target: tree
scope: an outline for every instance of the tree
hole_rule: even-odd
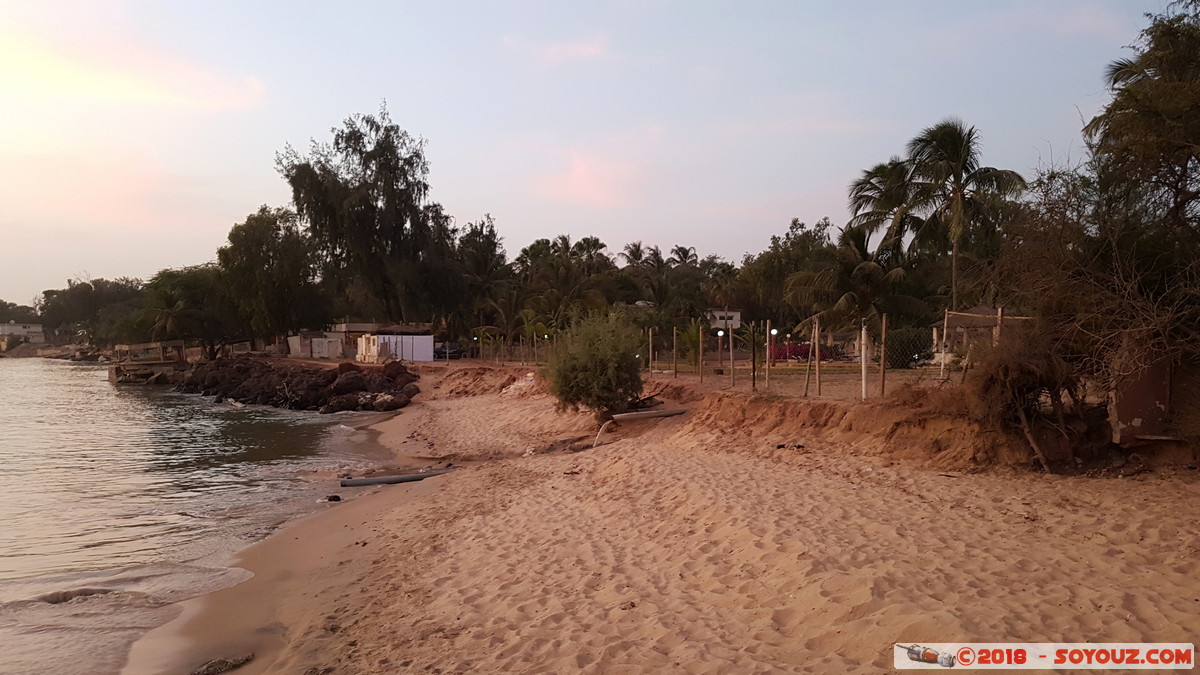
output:
[[[0,300],[0,323],[7,323],[11,322],[24,323],[36,323],[40,320],[35,308],[31,306],[24,306],[13,303]]]
[[[755,256],[748,255],[744,258],[737,285],[723,293],[723,297],[714,297],[718,305],[727,308],[735,302],[753,302],[755,314],[767,316],[781,322],[808,317],[815,308],[798,306],[786,297],[787,280],[793,274],[817,262],[830,259],[832,255],[830,236],[833,226],[828,218],[823,218],[811,227],[794,217],[783,236],[773,235],[766,250]],[[728,279],[717,283],[728,286]],[[731,296],[738,296],[736,301]]]
[[[646,251],[641,241],[627,243],[619,256],[624,260],[628,266],[641,266],[645,258]]]
[[[1200,226],[1200,2],[1173,3],[1174,12],[1152,17],[1151,25],[1143,30],[1133,58],[1117,60],[1108,66],[1106,79],[1114,99],[1085,127],[1085,133],[1095,144],[1095,150],[1113,164],[1111,168],[1152,185],[1163,204],[1163,219],[1171,228],[1195,230]]]
[[[322,301],[316,285],[315,253],[309,237],[299,228],[297,214],[287,209],[272,209],[264,205],[242,223],[235,224],[228,235],[228,244],[217,251],[219,263],[229,283],[230,295],[256,336],[274,336],[307,327],[316,327],[325,323]]]
[[[609,311],[600,311],[588,314],[574,324],[558,342],[551,361],[545,371],[552,393],[557,397],[559,407],[577,410],[582,406],[595,410],[598,420],[629,409],[642,392],[641,365],[638,355],[643,348],[642,334],[623,314]]]
[[[958,261],[960,244],[965,234],[989,202],[988,196],[1015,197],[1025,188],[1025,181],[1017,172],[980,165],[980,135],[973,126],[968,127],[961,120],[950,118],[924,130],[908,144],[908,152],[915,176],[925,183],[930,197],[930,217],[945,231],[951,244],[951,310],[958,307]]]
[[[694,266],[698,265],[699,261],[695,248],[679,245],[672,247],[668,262],[671,266]]]
[[[45,290],[38,305],[44,328],[61,336],[84,336],[92,342],[111,343],[115,336],[114,327],[128,315],[140,312],[144,303],[145,293],[142,282],[138,279],[122,278],[107,280],[103,278],[90,280],[73,279],[68,281],[68,288]]]
[[[449,218],[436,203],[428,203],[428,169],[423,142],[392,123],[385,106],[375,115],[353,115],[334,131],[331,145],[313,142],[309,153],[303,156],[289,146],[277,156],[277,167],[292,188],[294,203],[325,258],[324,272],[341,280],[344,288],[352,278],[362,279],[367,292],[378,301],[389,318],[405,320],[427,318],[441,310],[439,290],[452,280],[453,231]]]
[[[908,235],[916,235],[913,244],[918,245],[922,234],[928,234],[925,220],[916,214],[926,206],[930,195],[915,175],[914,163],[897,157],[892,157],[889,161],[863,171],[862,176],[851,185],[849,192],[849,208],[853,216],[850,225],[861,228],[869,234],[875,234],[880,228],[884,228],[884,234],[876,249],[880,251],[887,251],[892,255],[902,255],[904,248],[904,238]]]
[[[864,228],[847,227],[841,232],[835,259],[813,263],[789,276],[786,283],[787,297],[801,307],[824,307],[820,314],[829,318],[832,325],[854,326],[864,319],[877,326],[882,315],[887,312],[921,316],[927,312],[927,308],[917,299],[898,292],[907,275],[903,267],[887,266],[878,253],[873,254],[868,251],[868,234]]]
[[[147,283],[148,305],[145,311],[152,325],[153,338],[161,340],[180,339],[199,339],[209,359],[215,359],[221,346],[239,337],[244,337],[244,325],[238,314],[238,308],[229,292],[229,282],[223,270],[216,265],[210,264],[182,268],[161,270]]]
[[[474,317],[474,326],[486,326],[494,319],[491,305],[513,284],[511,268],[508,264],[506,254],[490,214],[486,214],[481,220],[467,224],[457,241],[457,259],[462,268],[465,282],[466,296],[459,305],[459,312]],[[465,316],[458,318],[459,323],[466,324]]]

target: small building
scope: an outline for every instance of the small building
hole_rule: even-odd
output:
[[[174,374],[187,368],[188,362],[186,357],[187,351],[183,340],[131,344],[127,345],[121,344],[115,346],[113,356],[114,362],[109,368],[109,381],[116,383],[167,383]]]
[[[40,344],[45,343],[45,335],[41,324],[21,323],[11,321],[7,323],[0,323],[0,351],[4,351],[21,343]]]
[[[289,358],[313,358],[324,359],[328,358],[339,359],[344,357],[344,338],[335,333],[317,332],[311,332],[287,337]]]
[[[707,312],[710,317],[710,327],[716,329],[723,329],[736,330],[740,328],[742,320],[742,310],[735,309],[710,308]]]
[[[379,364],[394,360],[407,361],[433,361],[434,339],[432,335],[372,335],[358,337],[356,360],[364,363]]]

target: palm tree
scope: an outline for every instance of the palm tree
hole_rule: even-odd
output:
[[[642,262],[642,266],[650,270],[656,274],[663,274],[670,265],[658,246],[653,246],[646,250],[646,254]]]
[[[576,242],[572,248],[572,253],[579,263],[585,276],[591,276],[613,267],[611,258],[604,252],[607,247],[600,239],[594,236],[587,236]]]
[[[915,176],[925,183],[930,193],[930,217],[946,232],[951,243],[951,310],[958,307],[958,264],[959,246],[963,236],[984,207],[985,197],[1009,197],[1018,195],[1027,185],[1017,172],[980,165],[980,138],[976,128],[954,118],[950,118],[925,129],[908,144],[908,152]]]
[[[789,300],[798,307],[825,306],[819,315],[850,325],[866,320],[875,325],[887,310],[919,314],[926,308],[920,300],[896,292],[907,276],[903,267],[886,265],[879,253],[871,254],[868,249],[869,234],[865,228],[847,226],[840,236],[835,259],[794,273],[788,277],[786,284]]]
[[[646,251],[641,241],[635,241],[627,244],[619,255],[623,258],[628,266],[640,266],[644,260]]]
[[[673,266],[694,266],[698,265],[699,261],[695,248],[677,245],[671,249],[671,253],[668,259],[668,263]]]
[[[877,247],[877,251],[889,251],[894,255],[900,255],[903,250],[903,239],[908,234],[918,235],[913,242],[914,247],[919,243],[926,221],[916,213],[927,204],[929,195],[925,185],[916,178],[912,162],[893,156],[889,161],[863,171],[862,176],[849,187],[849,208],[852,214],[851,226],[861,228],[869,234],[874,234],[882,227],[886,227],[884,235]]]

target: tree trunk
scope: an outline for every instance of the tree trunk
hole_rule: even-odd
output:
[[[1046,473],[1053,473],[1050,467],[1047,459],[1042,450],[1036,441],[1023,406],[1017,405],[1017,411],[1023,431],[1036,456]]]
[[[958,239],[955,239],[952,246],[952,292],[951,311],[957,310],[958,306],[958,263],[959,243]]]

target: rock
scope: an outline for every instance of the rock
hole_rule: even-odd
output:
[[[366,380],[362,373],[357,371],[348,371],[338,376],[331,387],[334,394],[339,395],[366,390],[367,386]]]
[[[396,382],[401,386],[418,379],[418,377],[410,371],[401,362],[389,362],[384,365],[382,369],[383,376]]]
[[[410,399],[411,399],[421,392],[419,386],[412,382],[404,385],[401,391],[402,394]]]
[[[356,364],[351,362],[342,362],[337,366],[336,372],[339,376],[348,373],[353,372],[362,373],[362,368]]]
[[[335,494],[336,495],[328,495],[325,499],[329,502],[339,502],[343,499],[340,496]]]
[[[359,401],[358,395],[354,393],[350,393],[332,397],[320,410],[320,414],[326,414],[343,411],[354,410],[358,407]]]
[[[377,393],[382,393],[392,388],[393,384],[389,379],[378,373],[372,373],[365,376],[365,387],[368,392]]]
[[[400,409],[409,403],[409,398],[401,394],[396,395],[388,394],[382,394],[375,399],[373,408],[379,412],[386,412]]]
[[[220,658],[209,661],[196,670],[191,671],[190,675],[218,675],[235,669],[254,659],[254,654],[251,653],[240,657],[230,658]]]

